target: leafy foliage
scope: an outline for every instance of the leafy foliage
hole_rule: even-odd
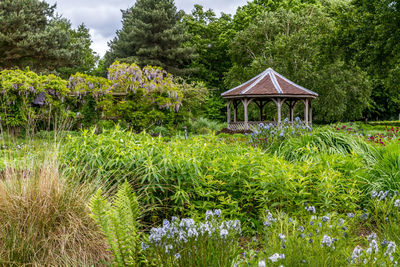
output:
[[[399,110],[398,99],[398,90],[397,75],[399,67],[398,41],[400,37],[400,32],[397,26],[400,18],[398,11],[399,2],[386,0],[382,1],[370,0],[361,1],[357,0],[352,2],[339,16],[338,33],[336,42],[341,48],[345,56],[347,62],[352,61],[365,70],[374,82],[372,94],[372,104],[368,111],[368,117],[386,119],[396,116]]]
[[[207,91],[201,83],[188,83],[181,79],[175,79],[161,68],[148,66],[142,69],[135,64],[130,65],[117,62],[109,68],[109,79],[80,73],[74,74],[66,81],[52,74],[48,75],[39,75],[29,70],[5,70],[0,72],[0,94],[1,116],[3,123],[3,127],[18,131],[23,128],[28,131],[40,129],[53,129],[55,118],[59,119],[73,117],[84,127],[89,127],[95,124],[103,117],[123,120],[128,127],[140,131],[154,124],[167,126],[171,128],[179,123],[186,121],[199,111],[207,96]],[[186,105],[180,115],[178,112],[182,105]]]
[[[34,0],[19,0],[17,1],[7,0],[1,1],[0,6],[0,68],[10,68],[17,67],[24,68],[27,66],[36,71],[51,71],[60,70],[61,73],[67,75],[73,71],[72,68],[88,71],[93,67],[96,60],[93,52],[90,48],[90,38],[87,28],[80,26],[76,31],[71,29],[71,24],[66,20],[54,15],[55,6],[51,6],[44,1]]]
[[[108,241],[109,245],[114,257],[114,264],[118,266],[137,266],[140,249],[139,245],[138,218],[140,215],[140,211],[138,201],[136,196],[132,191],[130,184],[126,182],[121,185],[121,186],[115,196],[112,204],[110,203],[103,197],[100,188],[93,197],[90,203],[90,208],[92,212],[92,216],[100,227]]]
[[[361,205],[364,186],[363,178],[367,172],[363,159],[348,152],[342,154],[332,153],[317,153],[314,146],[301,143],[289,150],[300,151],[310,156],[299,162],[289,162],[280,157],[269,154],[256,147],[249,147],[247,142],[225,143],[221,137],[194,137],[185,141],[177,137],[171,137],[167,143],[163,138],[153,138],[144,134],[137,135],[117,129],[98,135],[86,131],[79,137],[70,137],[61,154],[66,172],[74,172],[78,170],[83,181],[93,181],[110,187],[127,179],[142,197],[140,201],[145,205],[159,208],[158,212],[144,216],[146,221],[159,221],[163,218],[178,215],[198,216],[198,212],[204,212],[208,209],[220,208],[225,210],[227,216],[240,219],[248,228],[257,228],[257,219],[265,206],[273,205],[273,207],[291,210],[298,205],[307,202],[326,209],[353,210]]]
[[[228,55],[228,51],[229,45],[235,33],[232,29],[231,16],[224,14],[217,18],[215,14],[211,9],[205,11],[201,5],[195,5],[194,9],[191,14],[185,16],[183,22],[187,29],[188,34],[190,38],[187,45],[195,49],[197,56],[189,66],[194,70],[194,75],[190,78],[197,80],[204,81],[209,88],[216,88],[220,90],[223,88],[223,79],[224,73],[228,71],[231,66],[231,61]]]
[[[227,84],[232,87],[254,76],[269,67],[273,68],[284,75],[302,85],[313,90],[319,94],[315,104],[315,120],[327,122],[337,120],[350,120],[360,118],[363,112],[368,105],[368,101],[371,91],[371,87],[365,72],[355,67],[350,63],[345,64],[340,56],[333,56],[330,50],[332,46],[330,34],[336,30],[335,18],[331,15],[335,8],[328,5],[323,7],[309,7],[294,11],[282,9],[275,12],[268,12],[257,18],[257,20],[242,31],[238,33],[232,43],[230,52],[232,56],[233,66],[226,77]]]
[[[63,103],[68,93],[66,86],[66,81],[54,75],[40,75],[28,70],[24,71],[18,70],[4,70],[0,72],[0,80],[1,96],[0,100],[1,110],[0,116],[4,127],[9,127],[13,129],[24,127],[29,131],[34,128],[35,125],[40,123],[44,124],[56,115],[65,115],[65,108]],[[46,108],[40,108],[37,106],[46,106]]]

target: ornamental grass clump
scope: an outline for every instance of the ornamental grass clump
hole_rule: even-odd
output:
[[[108,261],[109,256],[106,243],[102,235],[88,214],[87,202],[92,190],[90,184],[78,185],[67,182],[59,171],[57,161],[53,153],[43,159],[37,155],[26,154],[23,162],[3,155],[4,167],[1,172],[0,189],[0,266],[85,266],[98,265]],[[39,154],[44,152],[35,151]]]
[[[152,228],[147,242],[142,244],[142,248],[146,249],[148,255],[154,255],[156,263],[165,266],[232,266],[239,252],[239,238],[241,234],[241,225],[239,220],[223,220],[221,217],[221,210],[206,211],[206,218],[204,222],[197,222],[190,218],[185,218],[180,220],[174,216],[171,221],[164,220],[163,225],[157,228]]]

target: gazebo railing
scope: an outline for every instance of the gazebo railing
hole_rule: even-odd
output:
[[[245,122],[241,121],[242,122],[230,122],[228,125],[228,129],[230,130],[237,131],[242,130],[246,130],[246,127]],[[276,126],[276,122],[272,121],[250,121],[249,123],[248,121],[249,130],[253,130],[251,131],[257,130],[260,123],[267,124],[272,123]]]

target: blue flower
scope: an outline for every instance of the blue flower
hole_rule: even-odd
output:
[[[221,215],[221,210],[220,209],[216,209],[215,211],[214,209],[214,215],[218,217],[222,216]]]
[[[322,219],[323,222],[328,222],[329,221],[329,217],[327,216],[323,216]]]
[[[369,213],[364,213],[359,217],[363,220],[367,220],[369,216]]]
[[[142,242],[141,244],[142,250],[145,250],[149,247],[146,243]]]

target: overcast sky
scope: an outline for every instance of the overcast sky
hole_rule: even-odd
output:
[[[115,35],[116,30],[120,29],[122,16],[120,10],[133,6],[135,0],[48,0],[48,2],[52,4],[57,3],[57,13],[70,20],[74,27],[82,23],[84,23],[90,30],[93,42],[92,48],[102,57],[108,48],[107,42],[112,39]],[[213,9],[218,16],[221,12],[233,14],[238,6],[243,6],[248,0],[175,0],[178,9],[182,9],[187,13],[191,12],[195,4],[199,4],[208,9],[209,8]]]

